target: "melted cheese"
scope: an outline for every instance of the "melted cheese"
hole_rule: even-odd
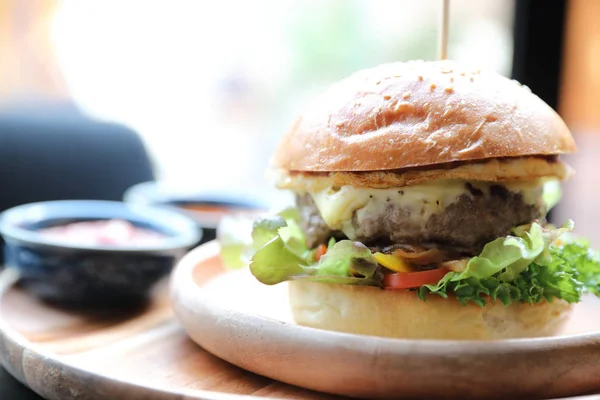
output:
[[[410,214],[410,218],[417,224],[425,224],[431,215],[439,213],[452,204],[463,194],[469,192],[463,180],[444,180],[416,185],[385,189],[357,188],[350,186],[343,186],[339,188],[330,187],[310,193],[323,219],[329,227],[335,230],[340,230],[351,239],[355,238],[352,220],[355,216],[358,226],[368,216],[384,214],[389,204],[400,204]],[[508,190],[522,193],[524,202],[528,204],[538,204],[541,194],[541,184],[537,183],[504,184]],[[490,184],[481,182],[470,182],[474,187],[488,193]]]

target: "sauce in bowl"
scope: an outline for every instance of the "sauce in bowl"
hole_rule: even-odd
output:
[[[153,230],[138,227],[127,221],[116,219],[109,220],[99,220],[74,222],[62,225],[39,229],[38,232],[46,237],[58,241],[81,245],[124,246],[140,246],[158,244],[168,236]]]

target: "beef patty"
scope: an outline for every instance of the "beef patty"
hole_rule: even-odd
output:
[[[525,203],[522,194],[510,191],[500,185],[491,185],[489,192],[483,192],[467,183],[468,190],[442,211],[432,215],[424,222],[411,217],[410,211],[401,204],[390,203],[381,214],[364,216],[359,224],[354,211],[352,223],[355,233],[354,239],[370,246],[383,246],[401,243],[418,245],[428,248],[443,248],[465,255],[477,255],[485,244],[499,237],[509,234],[511,228],[537,220],[543,221],[545,214],[543,207]],[[306,194],[295,197],[300,211],[301,219],[300,225],[306,235],[309,248],[325,242],[332,236],[341,239],[346,237],[342,232],[331,229],[324,221],[310,195]]]

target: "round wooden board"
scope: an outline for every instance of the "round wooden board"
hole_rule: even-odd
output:
[[[576,306],[566,331],[558,337],[487,342],[462,341],[403,340],[344,334],[294,325],[288,309],[286,285],[265,286],[256,281],[246,269],[225,273],[218,254],[218,243],[212,242],[195,249],[182,260],[174,272],[171,283],[172,300],[176,315],[191,338],[209,352],[237,366],[264,376],[304,388],[333,394],[365,398],[554,398],[587,394],[600,391],[600,305],[600,301],[591,297]]]
[[[198,399],[217,400],[258,398],[331,399],[335,397],[298,388],[257,375],[234,366],[208,353],[189,339],[172,313],[169,300],[167,281],[157,287],[151,304],[137,309],[102,312],[66,310],[40,302],[25,292],[12,286],[10,280],[10,270],[1,272],[4,293],[0,299],[0,361],[11,374],[42,396],[49,399],[64,400],[74,399],[83,400],[101,399],[120,400]],[[213,258],[212,263],[204,261],[205,268],[219,270],[220,264]]]

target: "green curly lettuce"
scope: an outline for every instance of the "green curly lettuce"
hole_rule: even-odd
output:
[[[460,280],[453,280],[456,272],[450,272],[435,285],[426,285],[419,288],[418,293],[419,297],[425,300],[426,294],[435,294],[445,297],[451,292],[463,305],[470,301],[483,307],[489,301],[500,301],[506,305],[516,302],[525,302],[531,304],[557,299],[561,299],[571,303],[579,302],[583,293],[591,293],[595,295],[600,295],[600,266],[597,259],[586,245],[576,242],[555,246],[549,248],[551,261],[541,265],[534,261],[523,271],[510,281],[503,280],[500,273],[481,279],[470,277]]]
[[[419,298],[425,299],[427,294],[436,294],[446,298],[451,292],[463,305],[470,301],[482,306],[490,300],[494,302],[498,300],[507,305],[515,302],[538,303],[544,300],[562,299],[570,303],[579,302],[583,294],[587,292],[600,296],[600,264],[596,255],[584,242],[555,240],[564,232],[572,229],[573,225],[570,221],[559,229],[544,229],[538,224],[534,223],[529,230],[519,227],[515,229],[516,236],[501,238],[487,244],[480,255],[469,260],[467,268],[461,272],[449,272],[437,284],[421,286],[418,291]]]

